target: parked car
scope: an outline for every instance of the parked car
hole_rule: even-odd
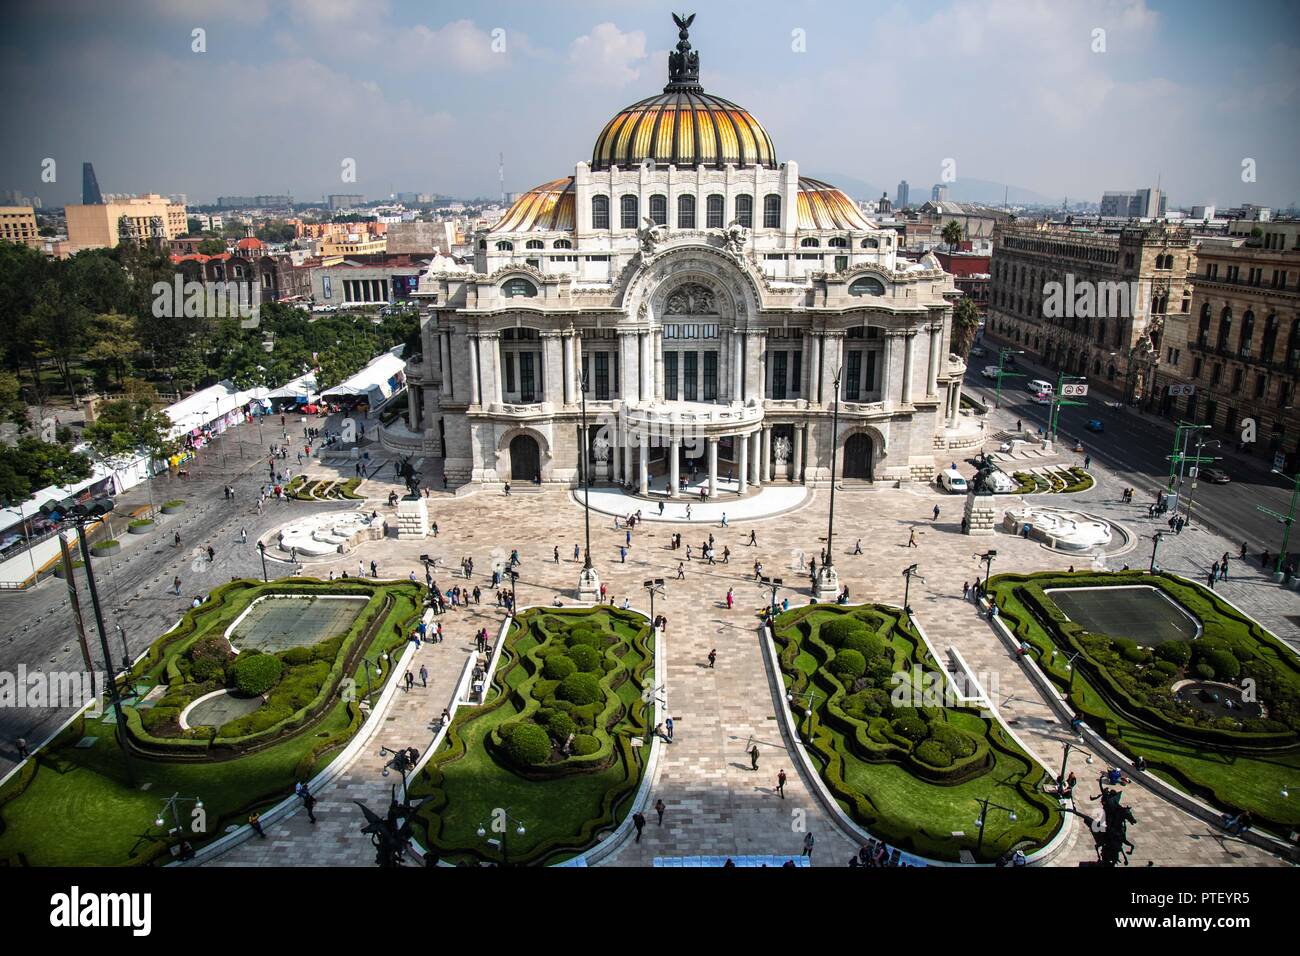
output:
[[[981,374],[984,378],[992,380],[997,380],[999,376],[999,370],[997,366],[986,366],[982,369]]]
[[[939,485],[945,490],[950,493],[961,494],[965,494],[968,489],[967,483],[964,477],[954,468],[950,468],[941,473],[938,480]]]
[[[975,346],[971,348],[969,355],[973,357],[983,357],[988,354],[986,349],[981,346]]]
[[[1085,428],[1090,431],[1100,433],[1104,431],[1104,423],[1099,419],[1090,419],[1085,424]]]
[[[1214,467],[1200,469],[1199,477],[1211,483],[1218,484],[1223,484],[1230,483],[1231,479],[1229,475],[1222,469]]]

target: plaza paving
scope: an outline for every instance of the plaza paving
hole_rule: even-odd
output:
[[[817,553],[825,530],[826,493],[822,490],[791,514],[755,521],[738,520],[728,527],[647,520],[633,532],[626,563],[618,561],[625,534],[604,520],[592,524],[593,559],[614,601],[646,609],[643,579],[664,576],[668,592],[655,606],[667,616],[668,703],[676,725],[674,743],[663,748],[649,797],[668,804],[662,829],[651,818],[640,845],[629,840],[606,863],[649,867],[657,856],[798,854],[805,828],[817,837],[814,865],[843,865],[855,848],[812,795],[780,731],[771,680],[760,649],[756,613],[769,593],[754,581],[754,560],[769,574],[784,575],[791,604],[805,603],[810,595],[803,558]],[[912,588],[912,607],[937,649],[955,646],[987,686],[993,703],[1028,748],[1054,771],[1060,764],[1065,730],[973,605],[961,599],[961,580],[974,580],[980,569],[973,552],[998,548],[995,572],[1063,568],[1080,561],[1010,535],[979,538],[960,535],[961,499],[918,489],[849,488],[837,495],[836,566],[854,601],[901,602],[903,568],[917,560],[927,580]],[[465,555],[475,558],[474,580],[490,595],[490,568],[517,548],[523,561],[517,586],[519,605],[550,604],[558,591],[570,603],[581,563],[572,560],[574,543],[582,543],[582,511],[564,489],[509,495],[485,489],[471,495],[432,502],[440,534],[423,541],[379,541],[319,568],[355,572],[357,558],[378,560],[381,578],[406,577],[425,552],[454,568]],[[374,858],[349,799],[379,800],[386,792],[377,760],[367,753],[336,785],[321,792],[315,832],[300,813],[271,831],[271,840],[247,843],[222,861],[369,865]],[[1139,824],[1129,831],[1138,847],[1131,865],[1273,864],[1281,861],[1200,821],[1133,783],[1125,790]],[[463,655],[444,652],[468,646],[476,628],[499,623],[500,611],[488,604],[444,618],[450,640],[421,652],[435,674],[434,690],[396,697],[383,732],[419,746],[433,735],[427,724],[446,704]],[[1259,612],[1267,624],[1283,623],[1289,598],[1241,573],[1220,586],[1227,597]],[[1220,542],[1187,531],[1161,552],[1164,567],[1193,576],[1225,548]],[[1109,514],[1144,529],[1145,504],[1114,505],[1105,481],[1094,491],[1058,503]],[[713,534],[718,552],[730,545],[731,562],[710,567],[668,548],[669,537],[679,532],[696,547]],[[1084,815],[1098,812],[1088,787],[1101,767],[1076,752],[1069,765],[1080,777],[1078,808]],[[1064,866],[1095,858],[1090,835],[1077,823],[1056,863]],[[759,771],[752,772],[745,752],[753,741],[760,749]],[[784,767],[789,777],[784,801],[775,791],[776,773]],[[1141,548],[1112,561],[1140,564]],[[388,488],[370,481],[367,493],[383,498]],[[726,588],[734,587],[738,605],[725,609]],[[708,651],[718,650],[717,668],[707,668]],[[438,584],[454,584],[451,572],[443,570]],[[920,547],[906,547],[913,527]],[[747,545],[751,529],[757,532],[757,546]],[[864,554],[851,554],[860,537]]]

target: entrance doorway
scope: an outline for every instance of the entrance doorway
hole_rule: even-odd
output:
[[[526,435],[519,435],[512,439],[509,446],[511,465],[511,481],[532,481],[540,478],[540,450],[537,442],[533,437]]]
[[[844,458],[842,472],[842,477],[869,480],[873,480],[873,457],[874,443],[869,435],[860,432],[852,435],[846,441],[843,452]]]

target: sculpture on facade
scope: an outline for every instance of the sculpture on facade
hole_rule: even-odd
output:
[[[592,442],[592,453],[596,462],[603,465],[608,459],[610,447],[610,441],[602,434],[597,435]]]
[[[786,436],[778,436],[773,443],[773,447],[776,463],[781,464],[788,462],[791,450],[791,442]]]
[[[399,474],[408,488],[408,496],[412,498],[418,498],[422,477],[421,473],[416,472],[409,456],[405,456],[402,460],[399,470]]]
[[[643,256],[649,256],[653,254],[658,244],[666,238],[666,227],[656,224],[652,218],[648,216],[642,217],[643,224],[637,231],[637,237],[640,245],[640,249]]]
[[[664,311],[670,315],[709,315],[716,314],[716,307],[712,290],[697,283],[687,283],[674,290],[668,297]]]
[[[985,494],[992,495],[995,490],[992,477],[998,469],[991,457],[986,455],[977,461],[978,470],[970,485],[973,494]]]
[[[419,811],[432,797],[427,798],[413,807],[408,798],[403,802],[398,801],[394,785],[390,805],[386,816],[381,817],[359,800],[353,800],[362,811],[367,821],[361,832],[370,835],[372,844],[376,851],[376,865],[383,868],[401,867],[413,835],[414,818]]]
[[[722,232],[724,244],[728,252],[736,256],[742,255],[749,238],[749,229],[737,220],[733,220]]]

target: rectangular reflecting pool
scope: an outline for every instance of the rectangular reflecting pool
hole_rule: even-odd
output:
[[[284,595],[271,595],[257,599],[239,618],[225,634],[236,651],[253,649],[266,653],[273,653],[299,646],[307,646],[346,632],[363,612],[369,599],[362,596],[321,596],[299,597]]]
[[[1200,625],[1192,615],[1156,587],[1139,586],[1052,588],[1045,592],[1069,619],[1090,632],[1115,637],[1127,637],[1144,646],[1154,646],[1170,640],[1192,640],[1200,634]]]

